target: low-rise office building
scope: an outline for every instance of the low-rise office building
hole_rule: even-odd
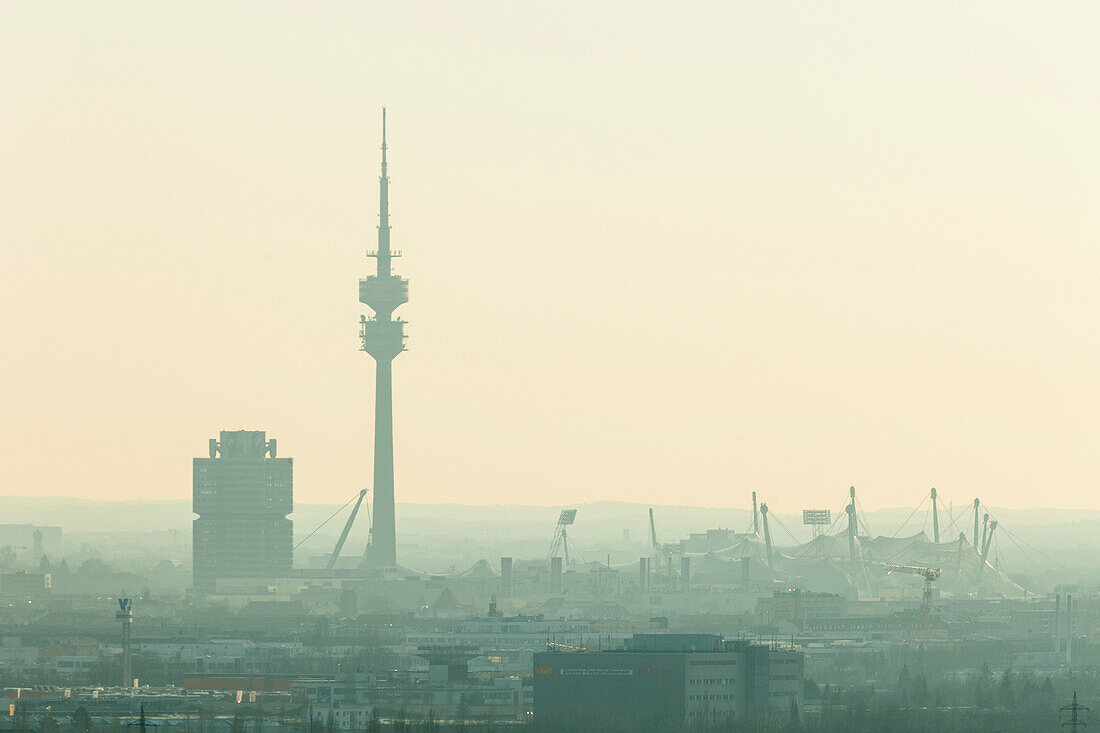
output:
[[[800,652],[741,641],[728,641],[711,634],[636,634],[625,650],[609,652],[542,652],[534,655],[534,713],[540,720],[556,722],[566,727],[574,720],[632,722],[642,725],[681,726],[728,720],[751,708],[788,710],[792,699],[797,701],[803,689],[803,658]]]

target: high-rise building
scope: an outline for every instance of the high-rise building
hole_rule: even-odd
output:
[[[396,564],[396,548],[392,401],[392,360],[405,349],[404,319],[393,317],[393,310],[408,301],[408,279],[392,274],[391,267],[392,259],[400,256],[400,252],[391,250],[388,208],[388,184],[386,152],[385,113],[383,109],[382,149],[380,187],[380,207],[377,250],[367,255],[376,259],[377,273],[359,281],[359,301],[375,311],[372,317],[360,316],[361,350],[370,354],[376,362],[375,425],[372,541],[364,555],[363,564],[369,566],[392,566]]]
[[[195,591],[206,593],[214,592],[218,578],[287,576],[292,566],[293,522],[286,517],[293,509],[292,482],[292,458],[276,458],[276,441],[267,439],[264,431],[221,431],[219,439],[210,439],[208,458],[194,458],[193,463],[193,511],[200,516],[193,521],[193,578]]]

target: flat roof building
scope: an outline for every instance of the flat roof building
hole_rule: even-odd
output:
[[[536,718],[564,730],[581,721],[631,724],[658,729],[680,730],[685,727],[729,720],[751,709],[775,709],[785,713],[793,700],[798,700],[803,690],[803,656],[800,652],[741,641],[728,641],[711,634],[635,634],[627,649],[607,652],[542,652],[534,654],[534,710]]]
[[[200,516],[193,521],[193,581],[196,592],[213,593],[219,578],[286,577],[292,566],[292,522],[286,517],[292,510],[292,458],[276,458],[276,441],[267,439],[264,431],[221,431],[219,440],[210,439],[209,458],[195,458],[193,462],[193,511]]]

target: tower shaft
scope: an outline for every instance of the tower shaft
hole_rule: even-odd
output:
[[[373,476],[375,491],[374,496],[373,533],[374,563],[391,567],[396,564],[396,542],[392,411],[392,360],[379,360],[376,365],[376,390],[374,464]]]

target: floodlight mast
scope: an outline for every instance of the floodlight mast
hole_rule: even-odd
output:
[[[564,565],[568,566],[568,558],[567,535],[566,527],[574,524],[577,512],[577,509],[566,509],[561,511],[546,559],[547,566],[549,566],[552,559],[563,546],[565,555],[564,561]]]
[[[803,525],[810,526],[813,538],[816,539],[821,535],[825,527],[831,524],[831,510],[804,509],[803,512]]]

